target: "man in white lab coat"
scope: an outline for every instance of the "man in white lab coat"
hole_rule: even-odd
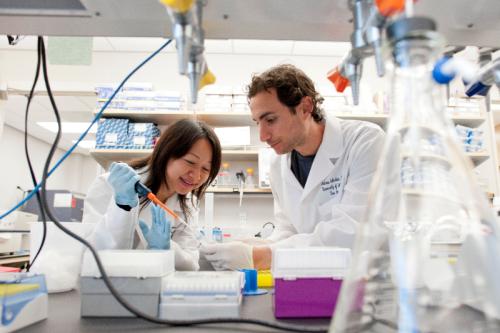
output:
[[[256,245],[256,241],[236,242],[205,246],[202,251],[215,269],[234,269],[245,268],[270,269],[273,248],[282,247],[332,246],[352,247],[358,223],[362,221],[367,202],[369,187],[379,159],[384,140],[384,132],[375,124],[352,120],[341,120],[333,116],[326,117],[320,107],[323,99],[315,90],[313,82],[299,69],[291,65],[280,65],[252,78],[248,94],[252,117],[259,127],[260,140],[272,147],[279,156],[272,162],[270,177],[275,204],[275,215],[276,229],[268,243]]]

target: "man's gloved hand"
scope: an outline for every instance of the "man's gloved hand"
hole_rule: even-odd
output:
[[[139,225],[144,236],[148,244],[148,249],[160,249],[165,250],[170,249],[171,227],[171,222],[167,218],[164,210],[159,207],[159,206],[152,204],[151,208],[152,224],[150,229],[144,221],[139,221]]]
[[[200,248],[200,252],[205,255],[206,259],[210,262],[215,270],[235,270],[247,268],[253,268],[253,247],[242,242],[233,241],[235,242],[223,243],[205,244]]]
[[[136,171],[129,166],[125,163],[113,163],[110,168],[109,172],[109,176],[107,180],[112,187],[114,191],[115,197],[115,202],[119,205],[123,205],[127,206],[134,207],[138,205],[138,196],[135,190],[135,185],[140,178]]]

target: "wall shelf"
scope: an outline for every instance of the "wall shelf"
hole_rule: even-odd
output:
[[[239,191],[237,187],[214,187],[212,186],[207,189],[207,193],[215,193],[234,194],[239,194]],[[250,189],[246,188],[248,189],[244,189],[244,194],[271,194],[272,192],[270,188],[256,188]]]
[[[481,164],[491,157],[490,156],[488,152],[476,152],[474,153],[466,153],[467,156],[470,157],[475,167]]]
[[[347,113],[335,113],[335,116],[342,119],[349,119],[367,121],[375,123],[384,128],[385,128],[389,121],[390,115],[386,114],[369,113],[365,114]],[[455,124],[459,124],[465,126],[472,127],[476,127],[480,125],[485,122],[485,117],[481,115],[469,114],[447,114]]]
[[[135,122],[153,122],[159,125],[167,125],[182,119],[196,119],[201,120],[215,127],[222,126],[248,126],[255,125],[251,118],[250,113],[244,112],[220,112],[216,113],[210,112],[196,112],[198,113],[182,111],[142,111],[132,110],[108,109],[103,112],[102,117],[105,118],[127,118]]]
[[[90,155],[106,170],[112,162],[117,161],[124,161],[124,162],[144,157],[153,152],[153,149],[90,149]],[[249,150],[223,150],[222,153],[223,159],[228,159],[234,161],[258,161],[258,150],[254,149]]]
[[[216,113],[198,112],[196,114],[196,118],[205,122],[213,126],[249,126],[256,125],[251,116],[250,112],[224,112]]]
[[[434,199],[442,201],[451,202],[449,203],[463,204],[460,201],[448,194],[415,188],[402,188],[401,193],[407,196],[423,198],[423,200],[430,200]]]
[[[423,153],[419,154],[419,159],[422,160],[432,161],[441,163],[448,171],[451,167],[451,164],[449,160],[444,156],[433,153],[427,152],[421,152]],[[409,158],[414,155],[406,152],[403,152],[401,155],[402,159]]]
[[[255,124],[249,112],[211,112],[163,111],[143,111],[115,109],[106,109],[101,116],[104,118],[127,118],[135,122],[153,122],[159,125],[167,125],[179,120],[187,118],[201,120],[213,126],[251,126]],[[387,125],[390,115],[386,114],[368,113],[335,113],[334,115],[341,119],[347,119],[367,121],[377,124],[383,128]],[[452,114],[451,119],[456,124],[472,127],[476,127],[480,125],[485,121],[485,117],[481,115],[461,114]],[[96,110],[94,114],[99,113]]]
[[[486,120],[484,116],[476,115],[468,115],[464,114],[458,115],[459,114],[454,114],[450,116],[452,120],[455,124],[463,125],[464,126],[473,127],[473,128],[478,126],[485,122],[485,120]]]
[[[152,149],[90,149],[90,155],[106,170],[112,162],[118,161],[122,161],[126,162],[135,159],[141,158],[146,156],[152,152]]]
[[[197,107],[201,111],[189,110],[190,106],[176,110],[161,110],[161,111],[109,109],[102,113],[103,118],[127,118],[135,122],[153,122],[161,126],[168,125],[185,118],[201,120],[214,127],[237,126],[252,126],[252,134],[258,131],[249,111],[235,112],[228,110],[221,112],[203,112],[203,105]],[[479,108],[480,112],[466,107],[449,105],[446,112],[447,117],[455,124],[480,129],[487,133],[485,126],[489,124],[489,115]],[[127,161],[146,156],[152,150],[91,150],[90,154],[106,169],[114,161]],[[258,161],[258,149],[260,145],[243,148],[236,146],[223,149],[223,161],[241,163]],[[326,114],[332,114],[339,118],[372,122],[383,128],[387,128],[391,115],[383,113],[362,113],[355,110],[351,112],[339,112],[327,111]],[[471,160],[475,168],[481,165],[482,170],[487,168],[489,159],[496,160],[496,158],[487,147],[488,151],[473,153],[465,153]],[[422,124],[421,129],[425,131],[434,132],[433,124]],[[440,157],[429,155],[427,159],[437,159]],[[216,193],[231,193],[227,189]]]
[[[223,159],[226,159],[234,161],[257,161],[258,159],[258,150],[223,150],[222,153]]]
[[[475,167],[479,165],[488,159],[490,156],[487,152],[483,151],[482,152],[466,153],[464,154],[467,156],[471,159]],[[443,156],[436,154],[424,152],[419,156],[423,159],[439,161],[441,163],[449,169],[451,166],[450,161],[449,161]],[[403,153],[402,156],[403,158],[411,156],[411,155],[407,153]]]
[[[366,113],[368,114],[354,113],[335,113],[334,115],[339,118],[342,119],[346,119],[357,120],[366,121],[370,122],[375,123],[383,128],[385,127],[388,119],[388,115],[386,114]]]

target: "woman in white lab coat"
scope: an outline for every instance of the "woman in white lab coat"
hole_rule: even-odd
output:
[[[193,225],[197,223],[198,213],[198,203],[210,183],[215,179],[221,164],[221,148],[219,140],[211,128],[201,122],[189,120],[181,120],[169,126],[160,138],[153,151],[148,157],[132,162],[128,165],[124,163],[113,163],[109,172],[98,177],[90,187],[84,205],[83,222],[98,223],[89,240],[99,249],[126,249],[138,247],[138,240],[136,232],[139,222],[149,248],[169,248],[175,250],[175,264],[177,270],[198,270],[199,253],[197,248],[198,243],[192,230],[167,214],[166,221],[159,221],[158,209],[152,210],[149,206],[155,206],[145,198],[139,199],[135,191],[135,183],[139,180],[150,189],[155,195],[188,224]],[[161,227],[170,224],[171,231],[164,230],[159,233],[157,226]]]

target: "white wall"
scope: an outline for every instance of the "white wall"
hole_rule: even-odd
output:
[[[231,86],[243,86],[248,84],[253,73],[258,73],[278,64],[287,63],[293,64],[300,68],[320,86],[330,87],[333,94],[336,89],[326,77],[328,71],[336,66],[340,61],[341,57],[313,56],[272,55],[243,54],[206,54],[207,61],[210,69],[215,75],[217,79],[216,85]],[[136,52],[122,53],[100,52],[93,52],[93,66],[50,66],[50,74],[53,89],[60,87],[69,88],[74,85],[77,89],[92,89],[96,83],[117,83],[137,64],[147,57],[148,53]],[[263,223],[273,219],[273,204],[272,195],[245,195],[241,209],[238,204],[238,195],[234,194],[230,195],[215,195],[214,224],[224,228],[238,225],[240,212],[247,214],[247,225],[250,229],[249,233],[254,234]],[[137,82],[152,82],[155,89],[180,90],[185,96],[189,95],[189,82],[187,78],[178,74],[177,55],[167,51],[160,54],[133,76],[130,80]],[[33,54],[27,51],[16,51],[15,58],[10,55],[5,59],[9,62],[29,64],[25,66],[0,65],[0,69],[4,72],[6,77],[13,78],[27,77],[19,84],[27,84],[23,88],[28,89],[34,67]],[[371,100],[373,93],[372,86],[381,86],[376,84],[370,85],[366,82],[377,82],[372,58],[365,61],[361,92],[361,99]],[[251,140],[252,144],[259,144],[258,132],[253,128]],[[201,224],[204,220],[204,207],[202,206],[200,212]],[[243,169],[247,167],[241,163],[232,163],[233,168],[240,164]],[[167,48],[174,49],[173,43]]]
[[[245,85],[249,83],[252,74],[263,71],[275,65],[283,63],[291,63],[304,70],[318,85],[331,87],[333,93],[336,89],[326,77],[328,71],[336,66],[340,61],[341,57],[282,55],[232,54],[207,54],[206,58],[210,69],[217,78],[216,84],[223,85]],[[115,83],[121,81],[129,71],[147,57],[150,53],[136,52],[94,52],[92,66],[50,66],[49,70],[52,90],[65,89],[80,89],[93,90],[96,83]],[[189,82],[187,77],[178,75],[177,58],[176,53],[164,52],[158,55],[133,76],[129,81],[152,82],[156,90],[164,89],[179,90],[187,96],[189,91]],[[0,71],[11,88],[29,89],[36,64],[35,59],[36,51],[10,50],[0,50]],[[372,87],[379,86],[374,68],[373,59],[367,59],[364,64],[361,94],[371,97],[373,94]],[[166,48],[175,49],[173,43]]]
[[[21,132],[5,124],[2,138],[0,141],[0,156],[2,156],[2,162],[0,165],[0,180],[2,192],[0,196],[0,207],[5,209],[14,206],[22,197],[21,191],[17,189],[17,185],[24,189],[32,189],[33,187],[24,151],[24,134]],[[82,193],[86,193],[88,187],[96,175],[97,163],[89,157],[79,154],[75,154],[68,157],[53,174],[49,179],[47,184],[47,188],[52,189],[67,189],[73,192]],[[47,143],[31,137],[29,139],[29,149],[33,167],[35,171],[38,181],[42,174],[46,156],[49,151],[50,147]],[[64,152],[58,148],[55,154],[54,160],[60,158]]]
[[[3,129],[4,125],[5,113],[5,109],[3,108],[3,104],[6,102],[0,98],[0,141],[2,138]],[[4,86],[6,90],[6,84],[2,81],[2,77],[0,74],[0,88],[1,90]]]
[[[340,62],[340,57],[283,55],[231,54],[210,54],[205,54],[209,67],[216,76],[218,85],[236,86],[249,84],[252,73],[260,72],[280,63],[291,63],[304,70],[318,85],[328,87],[334,92],[334,87],[326,78],[326,73]],[[50,76],[53,89],[81,89],[92,90],[96,83],[115,83],[121,81],[126,74],[149,54],[144,52],[93,52],[93,66],[50,66]],[[178,90],[188,96],[189,83],[187,78],[178,74],[177,57],[172,44],[131,78],[131,81],[141,82],[152,82],[155,89]],[[35,51],[24,51],[0,51],[0,72],[5,81],[9,82],[9,87],[25,89],[29,88],[35,66]],[[76,155],[70,158],[76,166],[75,170],[62,171],[59,185],[64,188],[75,189],[79,192],[86,192],[86,185],[94,178],[96,172],[92,160]],[[249,225],[258,225],[272,218],[272,200],[265,197],[245,196],[245,201]],[[238,221],[240,210],[237,204],[237,195],[216,196],[215,205],[215,224],[226,225]],[[383,89],[389,79],[380,80],[376,76],[373,58],[365,59],[361,87],[361,99],[370,100],[376,89]],[[21,150],[16,153],[20,156],[17,169],[11,172],[20,172],[19,165],[24,167],[24,157]],[[257,132],[252,130],[252,144],[258,142]],[[29,180],[27,170],[26,175],[18,178],[29,185]],[[0,145],[5,145],[5,140],[1,140]],[[72,176],[64,179],[65,174]],[[480,168],[486,168],[486,164]],[[203,209],[201,215],[203,221]]]
[[[216,76],[218,85],[236,86],[247,85],[253,73],[260,72],[280,63],[292,63],[304,70],[317,84],[328,86],[334,91],[334,87],[326,78],[326,73],[340,61],[339,57],[311,56],[230,54],[207,54],[206,59],[211,70]],[[132,52],[126,53],[94,52],[92,66],[50,66],[49,71],[53,90],[62,89],[81,89],[92,90],[97,83],[117,83],[137,64],[147,57],[147,53]],[[255,233],[259,226],[273,218],[273,201],[271,195],[245,195],[242,208],[238,207],[238,195],[215,195],[214,224],[223,227],[238,225],[240,212],[246,213],[248,224],[251,228],[251,233]],[[187,78],[178,74],[177,57],[174,52],[166,52],[159,55],[134,75],[131,81],[140,82],[152,82],[155,89],[179,90],[187,97],[189,90],[189,82]],[[29,89],[35,65],[35,51],[9,51],[0,51],[0,71],[8,80],[10,88]],[[77,188],[76,179],[81,178],[81,183],[88,184],[95,176],[95,168],[86,166],[81,169],[79,177],[76,170],[60,170],[59,178],[48,186],[72,189]],[[8,188],[14,188],[21,182],[29,188],[29,175],[25,169],[23,152],[19,150],[17,167],[13,166],[7,173],[17,173],[19,181],[10,180]],[[257,131],[252,130],[252,144],[259,143]],[[76,167],[80,167],[81,163],[75,161],[82,157],[70,157]],[[204,210],[202,205],[200,217],[203,223],[204,217]],[[81,184],[79,192],[85,192],[85,186]],[[172,51],[175,46],[169,45]],[[0,206],[5,204],[0,201]]]
[[[241,214],[243,214],[246,222],[244,226],[246,236],[255,235],[261,228],[263,224],[269,221],[274,221],[273,214],[273,199],[272,194],[244,194],[241,208],[239,205],[239,194],[215,194],[214,199],[213,226],[221,227],[223,231],[237,237],[234,233],[238,231],[238,227],[242,226],[240,219]],[[200,210],[200,218],[199,222],[200,226],[206,226],[204,214],[205,210],[205,201],[203,201]]]
[[[2,139],[2,137],[4,125],[5,114],[5,110],[2,106],[3,103],[5,103],[4,101],[0,99],[0,142]]]

